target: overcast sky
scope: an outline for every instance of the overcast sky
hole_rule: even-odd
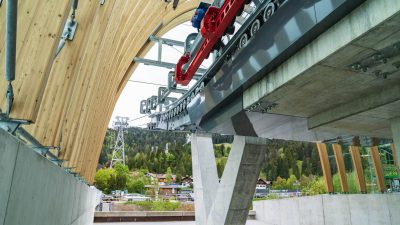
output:
[[[143,116],[139,111],[140,107],[140,101],[144,100],[153,95],[157,95],[158,89],[159,86],[146,84],[142,84],[134,82],[128,82],[123,91],[119,99],[113,112],[112,117],[109,123],[109,127],[112,127],[112,123],[116,116],[128,117],[132,120]],[[133,74],[131,76],[130,80],[144,82],[167,85],[167,74],[171,70],[167,69],[140,64]],[[162,37],[177,40],[184,41],[190,33],[196,32],[196,29],[192,27],[189,23],[185,23],[176,27]],[[176,63],[183,53],[183,48],[175,46],[174,48],[163,44],[163,51],[162,60],[167,62]],[[138,126],[145,127],[150,120],[148,117],[129,122],[131,126]],[[144,58],[157,60],[158,45],[155,45]]]

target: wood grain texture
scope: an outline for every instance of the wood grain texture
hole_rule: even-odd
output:
[[[334,191],[332,177],[331,167],[329,161],[328,153],[327,151],[327,147],[325,143],[317,143],[317,147],[320,159],[322,169],[324,177],[326,188],[328,193],[333,193]]]
[[[384,182],[384,178],[383,174],[382,163],[380,157],[379,151],[377,146],[372,146],[374,147],[370,147],[370,153],[373,164],[376,179],[376,183],[378,187],[378,190],[383,193],[383,191],[384,193],[386,188]]]
[[[367,192],[366,188],[366,184],[365,180],[364,173],[361,160],[360,151],[360,147],[358,146],[350,146],[350,149],[349,149],[353,163],[353,167],[356,175],[359,191],[362,193],[366,193]]]
[[[128,1],[108,0],[101,6],[97,0],[80,1],[76,15],[78,26],[74,40],[66,44],[56,58],[54,52],[66,20],[70,13],[70,1],[59,1],[53,0],[39,1],[20,1],[18,21],[17,69],[16,80],[13,84],[15,88],[15,102],[11,117],[34,122],[25,128],[44,145],[61,147],[59,157],[64,161],[63,166],[70,167],[92,183],[107,126],[118,98],[137,65],[131,61],[136,57],[143,57],[153,45],[148,39],[151,34],[161,36],[174,27],[191,19],[194,9],[200,4],[198,0],[181,0],[177,9],[173,11],[171,3],[167,4],[162,0],[140,0]],[[4,72],[4,37],[0,34],[0,69]],[[5,7],[0,7],[0,31],[5,32]],[[5,92],[4,82],[0,82],[0,94]],[[4,109],[6,99],[0,98],[0,107]]]
[[[340,179],[341,187],[341,191],[344,193],[349,193],[348,183],[347,180],[346,169],[345,167],[343,154],[342,147],[340,144],[333,144],[332,146],[336,163],[338,170]]]
[[[11,113],[11,118],[24,119],[30,121],[35,121],[40,108],[43,95],[49,77],[55,54],[55,50],[60,38],[60,36],[70,9],[70,1],[49,0],[44,1],[19,1],[18,8],[17,37],[16,56],[17,54],[16,73],[16,79],[13,83],[14,91],[14,100],[13,109]],[[4,62],[5,39],[4,35],[0,35],[0,71],[4,71]],[[5,11],[7,0],[0,9],[0,33],[5,35]],[[6,82],[0,82],[0,94],[1,92],[0,105],[1,109],[5,110],[6,101],[4,96],[6,89]]]
[[[399,170],[399,166],[397,162],[399,161],[397,161],[398,157],[397,159],[397,154],[394,143],[391,143],[391,150],[393,158],[394,164]]]

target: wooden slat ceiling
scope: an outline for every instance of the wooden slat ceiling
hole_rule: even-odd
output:
[[[26,129],[44,145],[61,147],[60,159],[64,160],[63,166],[71,168],[92,183],[107,126],[118,98],[137,65],[131,61],[136,56],[143,57],[152,45],[147,38],[152,34],[160,36],[175,26],[190,19],[194,9],[200,4],[198,0],[181,0],[177,9],[173,11],[171,3],[167,4],[162,0],[106,0],[104,5],[100,5],[98,0],[79,1],[76,17],[79,25],[73,41],[66,44],[59,55],[55,58],[55,51],[66,20],[70,13],[70,1],[49,0],[19,1],[16,79],[13,83],[15,98],[11,118],[33,121]],[[0,71],[4,71],[4,35],[0,35]],[[0,32],[5,34],[5,3],[0,9]],[[0,82],[0,96],[4,96],[6,86],[4,82]],[[0,97],[0,109],[5,109],[5,97]]]

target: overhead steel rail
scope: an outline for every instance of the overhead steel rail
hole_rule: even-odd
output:
[[[151,129],[179,130],[188,129],[200,129],[209,130],[219,121],[215,118],[228,117],[243,110],[242,94],[245,89],[262,78],[266,74],[276,68],[282,63],[364,2],[366,0],[314,0],[304,1],[286,0],[277,5],[275,1],[264,1],[245,22],[223,49],[221,54],[204,75],[191,89],[178,100],[170,105],[166,111],[150,113],[153,121],[147,126]],[[252,106],[245,110],[258,110],[266,112],[275,105],[267,103],[261,106]],[[261,26],[256,25],[265,18],[268,17]]]

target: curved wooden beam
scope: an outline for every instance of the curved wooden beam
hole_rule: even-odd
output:
[[[11,117],[34,122],[26,129],[44,145],[61,147],[61,151],[59,157],[64,160],[63,166],[71,167],[92,183],[108,122],[119,96],[137,65],[131,61],[135,56],[144,56],[153,44],[148,39],[151,34],[161,36],[174,27],[191,18],[193,11],[199,4],[198,0],[181,0],[177,10],[172,10],[172,4],[167,4],[162,0],[141,0],[129,1],[107,0],[103,6],[96,1],[80,1],[76,15],[78,26],[74,40],[66,44],[59,54],[55,58],[55,50],[67,17],[71,14],[69,1],[49,0],[45,2],[35,1],[21,1],[19,5],[17,53],[17,78],[14,83],[15,102]],[[4,70],[4,37],[0,35],[0,70]],[[0,31],[4,30],[5,16],[0,16]],[[4,82],[0,82],[0,97],[6,92]],[[6,99],[0,98],[0,107],[4,109]],[[4,7],[0,7],[0,15],[5,15]]]

